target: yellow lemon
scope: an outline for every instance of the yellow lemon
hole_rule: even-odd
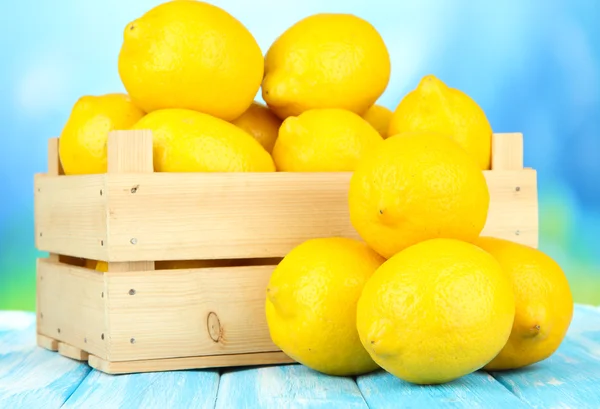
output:
[[[373,105],[366,113],[363,117],[368,122],[378,131],[383,138],[387,138],[388,134],[389,125],[393,112],[387,108],[383,106],[379,105]]]
[[[104,272],[108,272],[108,263],[105,261],[100,261],[102,260],[98,261],[97,262],[95,268],[96,271]]]
[[[119,93],[112,93],[99,96],[83,96],[75,103],[68,119],[59,137],[59,157],[66,175],[83,174],[107,173],[107,143],[109,131],[127,129],[144,116],[144,112],[134,105],[128,95]]]
[[[472,244],[453,239],[433,239],[419,243],[404,250],[386,261],[373,275],[365,286],[357,306],[357,327],[361,342],[375,361],[385,370],[403,380],[419,384],[434,384],[448,382],[479,369],[492,360],[505,344],[510,334],[515,311],[515,301],[510,281],[498,263],[491,255]]]
[[[372,371],[378,368],[361,344],[356,327],[356,303],[367,280],[384,260],[363,243],[356,240],[335,237],[309,240],[294,248],[273,271],[267,288],[266,315],[271,337],[274,343],[293,359],[315,370],[331,375],[356,375]]]
[[[246,132],[230,123],[210,115],[190,110],[180,109],[166,109],[151,112],[134,125],[131,129],[150,129],[153,133],[154,167],[156,172],[267,172],[275,170],[272,158],[259,142]]]
[[[486,222],[490,200],[488,188],[484,175],[471,156],[449,138],[438,134],[422,132],[397,135],[389,137],[362,159],[352,177],[349,192],[349,207],[352,224],[363,239],[375,250],[387,258],[407,247],[427,239],[438,238],[454,238],[472,242],[478,237]]]
[[[482,170],[490,169],[491,159],[492,128],[483,110],[472,98],[460,90],[449,87],[433,75],[427,75],[422,78],[416,89],[410,92],[404,97],[395,110],[390,122],[388,134],[392,135],[405,132],[420,131],[431,131],[445,134],[453,139],[470,154],[474,157]]]
[[[378,133],[367,121],[351,111],[340,109],[313,109],[305,112],[296,117],[288,117],[280,127],[279,134],[273,150],[273,158],[279,171],[321,172],[328,171],[350,171],[354,170],[359,160],[368,152],[383,142],[383,138]]]
[[[282,119],[292,115],[296,116],[309,109],[322,108],[337,108],[348,109],[362,116],[371,107],[387,87],[390,77],[391,65],[389,53],[382,37],[370,23],[356,16],[348,14],[319,13],[305,18],[295,23],[276,39],[269,49],[265,57],[265,75],[262,85],[262,96],[271,109]]]
[[[507,343],[499,354],[484,368],[490,370],[514,369],[533,364],[549,357],[558,349],[568,330],[573,314],[573,300],[568,281],[561,267],[550,257],[541,251],[525,245],[501,239],[489,237],[482,237],[474,243],[496,258],[512,281],[516,299],[516,313],[511,335]]]
[[[247,110],[259,90],[264,70],[264,61],[261,49],[255,39],[242,23],[221,8],[202,1],[169,1],[154,7],[138,19],[128,24],[124,30],[124,39],[118,61],[118,69],[123,84],[135,102],[147,112],[169,108],[181,108],[197,110],[227,120],[233,120]]]
[[[282,122],[269,108],[262,104],[257,102],[253,102],[249,109],[236,119],[232,123],[250,134],[261,143],[262,146],[271,154],[278,135],[279,128]]]

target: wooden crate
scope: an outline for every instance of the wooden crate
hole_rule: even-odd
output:
[[[78,360],[87,360],[92,367],[107,373],[126,373],[196,368],[274,364],[292,361],[271,342],[264,312],[265,288],[275,264],[295,246],[310,238],[337,236],[359,238],[350,222],[346,199],[351,173],[153,173],[152,136],[149,131],[116,131],[109,134],[107,174],[63,176],[58,157],[58,139],[50,139],[48,173],[35,175],[35,232],[37,249],[51,253],[48,258],[38,260],[37,273],[38,345]],[[523,168],[522,134],[494,134],[492,170],[484,172],[491,194],[489,216],[483,234],[506,238],[536,247],[538,242],[538,220],[536,170]],[[193,259],[224,266],[187,269],[160,270],[160,261]],[[103,272],[84,267],[87,259],[108,261],[108,272]]]

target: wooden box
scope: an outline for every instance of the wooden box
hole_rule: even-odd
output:
[[[58,139],[50,139],[48,173],[35,175],[35,232],[37,249],[50,253],[49,258],[38,259],[37,272],[38,345],[78,360],[87,360],[92,367],[107,373],[125,373],[214,367],[274,364],[292,361],[271,342],[264,312],[265,289],[274,266],[292,248],[310,238],[335,236],[358,237],[350,222],[346,199],[351,173],[153,173],[152,134],[148,131],[117,131],[110,134],[108,144],[108,172],[104,174],[64,176],[58,158]],[[538,220],[536,170],[523,168],[523,145],[521,133],[493,135],[493,169],[485,172],[491,195],[490,214],[483,234],[506,238],[533,246],[538,243]],[[202,268],[163,269],[167,260],[205,260]],[[106,273],[89,267],[88,259],[108,262]]]

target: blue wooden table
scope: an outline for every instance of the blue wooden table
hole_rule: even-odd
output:
[[[180,408],[275,408],[279,409],[298,408],[487,408],[600,408],[600,308],[578,305],[567,337],[557,352],[548,360],[518,371],[491,373],[480,371],[448,384],[437,386],[416,386],[401,381],[381,370],[355,379],[325,376],[300,365],[153,373],[111,376],[93,370],[86,365],[35,346],[35,314],[22,312],[0,312],[0,409],[103,408],[157,408],[161,409]]]

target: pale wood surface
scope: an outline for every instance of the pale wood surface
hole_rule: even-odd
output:
[[[36,175],[36,244],[39,250],[113,262],[147,262],[161,260],[283,257],[295,246],[310,238],[336,236],[359,238],[350,222],[347,197],[351,173],[153,173],[151,132],[147,131],[116,131],[109,134],[108,173],[104,175],[69,176]],[[482,234],[509,239],[536,247],[538,243],[538,220],[536,174],[534,170],[523,170],[522,134],[493,134],[493,170],[484,172],[490,189],[491,201],[487,224]],[[110,266],[108,271],[150,270],[153,266],[146,264]],[[54,155],[56,142],[49,145],[49,156]]]
[[[107,292],[102,273],[45,259],[39,259],[37,274],[38,303],[38,329],[44,336],[64,342],[72,346],[103,357],[107,355],[108,335],[108,325],[106,311]]]
[[[197,269],[161,270],[150,272],[131,272],[108,275],[109,307],[108,313],[110,322],[111,348],[109,359],[115,361],[195,356],[199,355],[277,351],[269,336],[264,310],[266,287],[274,266],[252,266]]]
[[[492,138],[492,161],[491,166],[492,170],[519,170],[523,169],[523,161],[524,157],[523,144],[523,135],[520,133],[504,133]]]
[[[0,312],[0,407],[14,409],[92,408],[112,409],[131,408],[157,409],[220,408],[273,408],[330,408],[334,409],[363,408],[507,408],[600,408],[600,308],[577,305],[573,321],[565,341],[556,354],[547,360],[521,370],[487,374],[480,371],[448,384],[436,386],[419,386],[408,384],[380,370],[368,375],[351,378],[326,376],[299,365],[164,372],[114,376],[101,373],[84,364],[35,347],[35,314],[19,312]]]

